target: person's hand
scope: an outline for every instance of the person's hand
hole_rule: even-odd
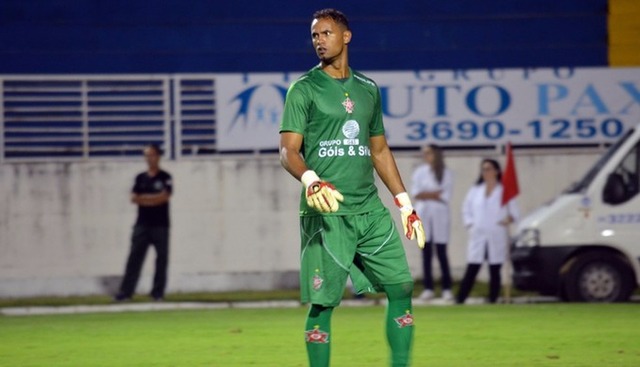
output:
[[[314,171],[308,170],[302,175],[301,180],[304,185],[306,190],[305,193],[308,206],[322,213],[327,213],[336,212],[339,208],[339,202],[344,200],[343,195],[339,193],[333,185],[328,182],[320,180],[320,179]]]
[[[414,198],[414,199],[419,200],[429,200],[442,201],[441,198],[442,190],[437,190],[439,191],[431,191],[433,192],[425,191],[421,192],[417,194]]]
[[[506,215],[508,216],[504,218],[504,219],[499,222],[498,223],[503,226],[507,226],[512,223],[514,222],[514,218],[510,215]]]
[[[409,196],[405,191],[395,196],[395,203],[400,209],[403,224],[403,228],[406,238],[411,240],[416,239],[420,249],[424,248],[426,240],[424,229],[421,221],[414,209],[411,203]]]

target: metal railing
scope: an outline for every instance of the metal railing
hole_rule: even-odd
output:
[[[176,158],[214,153],[216,149],[216,89],[215,78],[209,75],[192,75],[184,76],[178,75],[173,78],[174,118],[174,126],[176,146],[175,153]]]
[[[125,75],[103,76],[34,76],[9,76],[0,78],[0,125],[2,140],[2,158],[7,161],[20,160],[71,160],[138,155],[143,144],[154,143],[169,148],[171,118],[170,77]]]
[[[84,160],[98,158],[114,158],[140,155],[142,146],[151,143],[157,144],[164,149],[166,157],[181,157],[216,153],[216,103],[215,78],[211,75],[60,75],[13,75],[0,77],[0,161]]]

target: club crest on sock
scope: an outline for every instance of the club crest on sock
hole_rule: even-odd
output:
[[[405,315],[398,317],[394,319],[398,325],[399,328],[410,327],[408,326],[413,326],[414,322],[414,320],[413,315],[409,312],[411,311],[407,311]]]
[[[324,344],[329,342],[329,333],[323,331],[319,329],[319,325],[315,325],[313,330],[309,330],[305,331],[305,341],[308,343],[315,343]]]

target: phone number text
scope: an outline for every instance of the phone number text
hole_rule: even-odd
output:
[[[424,121],[412,121],[406,124],[409,131],[406,135],[406,139],[410,141],[434,140],[441,141],[451,141],[496,140],[521,137],[525,140],[558,142],[563,141],[612,139],[621,136],[624,131],[624,123],[616,118],[597,119],[589,118],[571,120],[567,119],[537,120],[530,121],[521,127],[512,127],[499,120],[489,120],[481,122],[470,120],[465,120],[457,122],[443,121],[428,122]]]

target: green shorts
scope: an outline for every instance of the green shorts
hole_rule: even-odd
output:
[[[347,277],[351,276],[355,291],[359,293],[380,291],[386,285],[413,282],[409,269],[402,241],[387,208],[365,214],[344,216],[301,216],[301,302],[329,306],[338,306],[345,291]]]

